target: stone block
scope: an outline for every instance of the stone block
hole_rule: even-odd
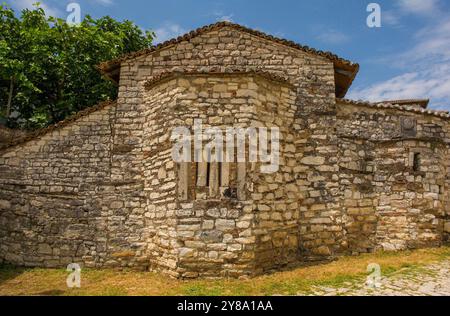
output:
[[[309,156],[301,159],[301,163],[306,165],[317,166],[322,165],[325,163],[325,159],[324,157],[316,156]]]
[[[215,225],[216,229],[220,230],[221,231],[227,231],[235,229],[236,225],[235,221],[233,220],[217,219]]]

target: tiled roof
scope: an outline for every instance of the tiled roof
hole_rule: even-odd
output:
[[[390,100],[379,102],[380,103],[384,103],[401,105],[405,105],[420,106],[425,109],[426,109],[430,101],[429,99],[406,99],[402,100]]]
[[[395,104],[383,102],[374,103],[366,101],[356,100],[343,99],[337,98],[337,103],[349,104],[354,105],[365,106],[378,109],[393,109],[408,112],[437,116],[438,117],[447,119],[450,118],[450,112],[448,111],[430,110],[426,109],[416,106],[412,103],[408,105]]]
[[[288,40],[275,37],[259,31],[248,28],[238,24],[227,22],[220,22],[199,28],[186,34],[159,44],[155,46],[131,53],[123,55],[122,57],[99,64],[97,68],[104,74],[105,74],[118,68],[123,61],[129,60],[141,56],[149,54],[167,47],[173,45],[177,44],[183,41],[187,41],[204,33],[219,29],[225,27],[229,27],[256,36],[312,54],[324,57],[332,61],[336,66],[344,68],[351,71],[350,86],[356,75],[359,69],[359,65],[348,60],[341,58],[333,53],[317,50]]]

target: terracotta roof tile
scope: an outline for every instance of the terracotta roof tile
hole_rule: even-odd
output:
[[[307,46],[301,45],[292,41],[275,37],[262,32],[245,27],[241,25],[228,22],[220,22],[199,28],[186,34],[151,47],[135,52],[124,55],[116,59],[104,62],[98,65],[98,69],[104,74],[105,74],[117,67],[123,62],[137,57],[149,54],[167,47],[173,45],[177,44],[183,41],[187,41],[195,37],[204,33],[225,27],[229,27],[256,36],[281,44],[309,53],[327,58],[337,65],[344,67],[352,71],[352,76],[351,81],[353,81],[359,69],[359,65],[348,60],[342,58],[330,52],[327,52],[314,49]]]
[[[409,105],[404,105],[388,103],[384,102],[378,103],[374,103],[366,101],[356,100],[343,99],[337,98],[337,102],[354,105],[365,106],[373,108],[382,109],[393,109],[408,112],[430,115],[446,119],[450,119],[450,111],[429,110],[414,106]]]
[[[404,99],[402,100],[390,100],[378,102],[379,103],[387,103],[408,106],[408,105],[415,106],[419,106],[425,109],[426,109],[430,101],[429,99]]]

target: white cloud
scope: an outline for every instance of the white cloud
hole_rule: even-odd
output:
[[[377,101],[389,99],[418,98],[431,98],[431,107],[436,108],[450,110],[450,20],[448,17],[442,20],[439,20],[417,32],[414,37],[416,44],[411,49],[407,49],[407,52],[396,55],[389,58],[395,65],[401,67],[400,69],[408,69],[408,71],[385,81],[376,83],[368,87],[352,89],[349,95],[350,98],[359,99],[366,99],[372,101]]]
[[[230,15],[224,15],[217,18],[216,20],[219,21],[233,22],[233,14],[228,14]]]
[[[318,34],[317,39],[323,42],[333,44],[340,44],[348,42],[351,38],[349,36],[339,31],[335,30],[326,30],[319,35]]]
[[[42,1],[32,0],[15,0],[13,3],[13,7],[19,10],[28,9],[32,9],[34,8],[33,4],[37,2],[40,2],[40,7],[46,12],[47,16],[61,17],[61,13],[60,10],[52,6],[50,6]]]
[[[405,13],[409,13],[423,15],[428,15],[436,13],[438,11],[439,1],[440,0],[399,0],[398,3],[399,8]]]
[[[382,24],[386,24],[392,26],[398,26],[400,25],[401,15],[395,10],[391,10],[389,11],[382,11]]]
[[[114,4],[114,1],[112,0],[92,0],[95,2],[105,6],[110,6]]]
[[[175,23],[167,22],[155,30],[156,37],[155,42],[157,44],[165,41],[179,36],[183,34],[187,33],[187,30]]]
[[[234,14],[232,13],[225,13],[221,10],[216,10],[206,16],[215,18],[216,21],[221,21],[234,22],[233,19]]]
[[[349,95],[350,98],[368,100],[374,102],[386,100],[390,100],[418,98],[431,98],[433,102],[433,107],[450,109],[447,105],[450,105],[450,66],[444,67],[437,65],[431,69],[423,71],[412,72],[400,75],[383,82],[377,83],[366,88],[353,90]]]
[[[428,60],[437,58],[441,60],[450,61],[450,16],[441,21],[438,21],[434,24],[421,29],[415,36],[418,43],[412,51],[404,54],[407,58],[415,60],[426,59]]]
[[[442,0],[398,0],[395,3],[394,8],[390,10],[382,10],[382,23],[389,26],[400,27],[402,18],[413,15],[413,16],[429,18],[436,18],[437,16],[441,17],[440,2]]]

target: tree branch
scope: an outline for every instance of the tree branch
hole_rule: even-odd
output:
[[[9,90],[8,101],[6,111],[6,117],[9,118],[11,113],[12,99],[13,92],[14,88],[14,78],[12,75],[10,78],[10,86]]]

